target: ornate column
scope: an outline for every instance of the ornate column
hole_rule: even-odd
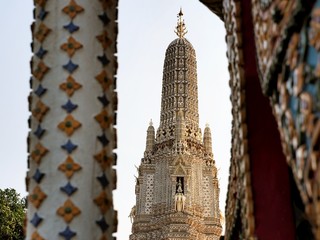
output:
[[[114,127],[116,123],[117,97],[115,90],[116,86],[116,77],[117,61],[114,55],[116,51],[117,25],[117,0],[73,0],[67,1],[35,0],[34,16],[35,20],[32,26],[33,39],[32,50],[34,54],[31,61],[32,76],[30,81],[31,89],[29,100],[31,115],[29,122],[30,126],[30,131],[28,139],[29,147],[27,182],[28,198],[27,239],[111,239],[117,225],[117,215],[113,208],[112,191],[116,186],[116,173],[112,167],[116,162],[116,155],[112,152],[116,145],[116,131]]]

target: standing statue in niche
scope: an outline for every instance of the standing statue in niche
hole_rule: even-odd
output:
[[[176,193],[182,193],[183,195],[182,182],[181,184],[181,179],[179,179],[177,184],[177,188]]]
[[[186,197],[184,196],[182,186],[181,179],[179,179],[179,181],[177,183],[177,188],[175,196],[175,210],[179,212],[183,211],[184,210]]]

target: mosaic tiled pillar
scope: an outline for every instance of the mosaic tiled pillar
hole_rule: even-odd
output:
[[[115,55],[116,49],[117,27],[117,0],[35,0],[34,21],[32,25],[33,40],[32,49],[34,54],[31,63],[32,76],[30,83],[32,90],[29,98],[31,115],[30,120],[28,172],[27,176],[28,202],[27,225],[27,239],[112,239],[112,233],[116,231],[117,221],[116,213],[113,208],[112,191],[116,186],[116,174],[113,166],[116,162],[116,155],[112,152],[116,145],[116,131],[114,126],[116,122],[117,96],[115,91],[117,62]]]

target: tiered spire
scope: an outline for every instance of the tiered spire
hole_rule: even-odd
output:
[[[181,110],[185,122],[185,125],[194,129],[191,131],[198,132],[198,103],[197,80],[197,71],[195,51],[190,42],[184,37],[187,32],[184,22],[182,18],[183,14],[181,8],[178,17],[178,21],[175,33],[180,37],[170,43],[166,51],[163,73],[162,91],[161,108],[160,131],[163,135],[161,139],[175,138],[171,133],[176,124],[178,114]],[[193,134],[194,136],[198,134]]]
[[[175,33],[179,36],[170,43],[166,51],[163,71],[160,125],[155,135],[155,131],[151,121],[147,131],[146,148],[141,163],[135,189],[136,197],[136,204],[130,214],[133,220],[132,233],[129,240],[148,239],[174,239],[219,239],[222,228],[219,219],[219,188],[216,173],[217,172],[213,158],[211,143],[211,133],[208,125],[206,126],[203,139],[199,125],[198,102],[197,71],[195,50],[189,41],[184,37],[187,32],[182,16],[184,16],[181,9],[178,15],[178,22]]]

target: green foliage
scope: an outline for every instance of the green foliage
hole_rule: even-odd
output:
[[[25,215],[26,207],[26,198],[20,198],[20,196],[14,189],[10,189],[9,188],[2,190],[0,188],[0,239],[5,240],[24,240],[23,233],[23,224]]]

